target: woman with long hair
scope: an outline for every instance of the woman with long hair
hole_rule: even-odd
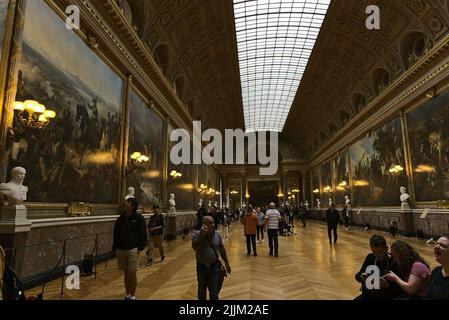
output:
[[[113,250],[116,254],[118,263],[119,270],[124,271],[124,281],[126,292],[125,300],[135,300],[135,297],[137,285],[137,277],[136,273],[139,266],[141,252],[144,250],[148,240],[145,221],[143,216],[137,212],[139,204],[135,198],[129,198],[124,203],[123,211],[119,218],[116,220],[114,228]]]
[[[399,275],[397,275],[392,271],[383,277],[388,281],[396,282],[404,292],[407,298],[423,298],[426,294],[426,289],[428,281],[431,275],[431,272],[429,268],[429,264],[408,244],[402,241],[396,241],[391,247],[391,254],[394,261],[399,266]]]

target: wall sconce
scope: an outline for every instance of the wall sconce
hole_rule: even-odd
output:
[[[390,173],[394,175],[399,175],[403,172],[404,168],[400,165],[398,165],[392,164],[389,170]]]
[[[37,129],[41,129],[47,126],[50,122],[50,120],[56,118],[56,112],[51,110],[47,110],[45,106],[36,101],[28,100],[24,102],[17,101],[13,103],[13,108],[15,115],[15,117],[22,130],[28,128]],[[16,133],[11,128],[11,136],[15,137],[24,132]]]
[[[331,186],[327,186],[322,190],[326,193],[332,193],[332,187]]]
[[[280,193],[276,196],[279,198],[281,198],[285,196],[281,193]]]
[[[314,189],[313,192],[315,194],[319,194],[320,193],[319,189]]]
[[[176,171],[177,170],[173,170],[170,172],[170,176],[175,180],[178,179],[182,177],[182,174]]]
[[[300,190],[298,189],[294,189],[293,188],[292,193],[300,193]]]
[[[247,199],[249,199],[251,196],[248,194],[246,194],[245,197]]]
[[[134,166],[139,167],[143,167],[147,166],[150,162],[151,160],[151,156],[147,156],[143,155],[139,152],[134,152],[131,156]]]
[[[230,194],[233,195],[237,195],[238,193],[238,191],[234,190],[230,191]]]

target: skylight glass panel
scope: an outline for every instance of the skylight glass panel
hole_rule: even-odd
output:
[[[233,0],[236,28],[242,92],[246,131],[273,131],[282,132],[288,115],[295,97],[326,14],[331,0]]]

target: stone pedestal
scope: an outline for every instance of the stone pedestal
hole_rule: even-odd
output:
[[[24,247],[26,246],[28,234],[31,229],[32,222],[27,219],[27,208],[23,205],[12,205],[3,207],[0,212],[0,243],[4,249],[13,248],[19,248],[17,249],[6,252],[6,261],[15,268],[16,273],[20,276],[22,270],[25,251]]]
[[[176,239],[177,231],[176,226],[177,228],[177,221],[176,223],[177,217],[176,213],[168,213],[166,217],[166,222],[167,226],[165,238],[170,241]]]
[[[404,236],[411,237],[415,236],[416,231],[414,221],[413,213],[408,204],[403,203],[401,206],[401,216],[403,232]]]
[[[176,211],[175,207],[171,207],[170,206],[169,211],[168,213],[174,215],[176,215]]]

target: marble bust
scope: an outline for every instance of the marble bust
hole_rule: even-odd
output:
[[[175,208],[176,204],[175,200],[175,196],[172,192],[170,195],[169,204],[170,208]]]
[[[198,206],[199,208],[202,207],[203,203],[203,199],[199,199]]]
[[[27,196],[28,188],[22,184],[25,178],[26,172],[25,168],[19,167],[14,167],[11,172],[11,181],[7,183],[0,184],[0,205],[21,205],[27,200]]]
[[[333,202],[332,198],[329,198],[329,202],[328,203],[330,207],[333,203]]]
[[[306,210],[309,210],[309,206],[310,206],[309,202],[306,200],[305,204]]]
[[[347,206],[348,210],[351,210],[351,200],[350,200],[348,195],[346,195],[345,198],[345,205]]]
[[[320,199],[316,199],[317,204],[317,208],[320,208],[321,210],[321,203]]]
[[[133,187],[129,187],[128,190],[128,192],[126,196],[125,195],[125,200],[128,200],[130,198],[135,198],[134,193],[135,195],[135,189]]]
[[[401,208],[402,210],[406,210],[410,209],[410,205],[409,202],[410,196],[407,192],[407,190],[405,187],[401,187],[400,190],[401,195],[400,198],[401,204]]]

